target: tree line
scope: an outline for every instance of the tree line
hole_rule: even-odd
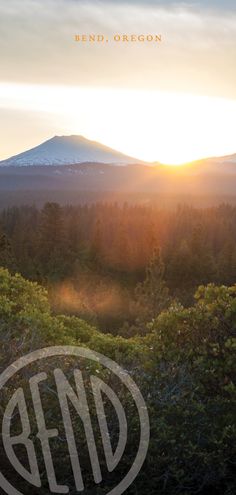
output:
[[[178,300],[186,306],[192,304],[195,290],[201,284],[213,283],[231,285],[235,283],[236,277],[236,207],[225,204],[213,208],[199,209],[188,206],[178,206],[174,211],[147,205],[125,205],[99,203],[91,205],[61,206],[56,203],[46,203],[41,210],[33,206],[11,207],[0,212],[0,265],[13,272],[18,271],[28,279],[37,281],[48,287],[54,309],[85,316],[95,321],[97,316],[102,326],[121,328],[124,322],[133,324],[137,319],[143,322],[148,320],[153,313],[157,314],[161,309],[165,308],[170,300]]]

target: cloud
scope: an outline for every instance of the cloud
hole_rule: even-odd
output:
[[[37,0],[9,0],[0,4],[0,27],[1,77],[3,81],[84,86],[99,86],[174,90],[230,97],[236,97],[236,78],[235,57],[236,35],[236,13],[228,11],[236,3],[229,0],[224,4],[224,11],[218,10],[223,3],[210,1],[177,2],[132,1],[127,2],[108,0],[99,1],[51,0],[44,2]],[[145,44],[115,45],[111,43],[104,45],[79,45],[74,42],[73,37],[75,33],[103,33],[109,36],[116,33],[147,33],[162,34],[163,42],[160,46]]]
[[[153,91],[127,90],[50,86],[0,84],[0,108],[3,115],[1,133],[2,140],[1,158],[23,151],[23,142],[29,143],[24,147],[29,148],[56,134],[80,134],[108,145],[129,155],[152,161],[157,160],[175,163],[209,156],[235,153],[235,131],[236,101],[175,93]]]

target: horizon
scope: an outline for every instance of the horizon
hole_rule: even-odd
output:
[[[31,148],[51,134],[81,134],[130,156],[136,156],[147,162],[157,161],[166,164],[182,164],[208,157],[234,155],[236,147],[234,129],[236,114],[236,74],[235,57],[236,35],[236,9],[232,1],[225,3],[198,0],[186,2],[142,1],[105,0],[93,2],[88,0],[77,3],[72,0],[60,0],[60,10],[56,0],[46,0],[43,5],[38,1],[22,0],[20,10],[17,0],[11,0],[10,4],[3,2],[0,6],[0,43],[2,72],[0,82],[0,106],[1,112],[0,133],[2,142],[0,160],[18,154],[24,149]],[[162,41],[158,43],[116,43],[111,41],[115,33],[133,34],[133,19],[135,19],[135,33],[160,33]],[[104,44],[75,42],[75,34],[103,33],[110,42]]]
[[[193,160],[176,164],[174,163],[167,163],[161,162],[157,160],[149,161],[142,160],[141,158],[128,155],[125,154],[121,151],[117,149],[110,148],[107,144],[91,139],[90,139],[83,135],[79,134],[62,134],[60,135],[56,134],[37,144],[31,148],[28,148],[14,155],[11,155],[6,158],[0,160],[0,165],[2,161],[3,162],[8,161],[18,156],[28,152],[57,138],[78,138],[109,149],[114,152],[120,153],[127,157],[127,158],[136,160],[145,164],[156,166],[161,165],[169,167],[179,167],[184,166],[200,161],[219,159],[225,158],[229,158],[234,155],[236,155],[236,152],[228,155],[208,156],[203,157]]]
[[[0,267],[1,393],[0,488],[8,494],[49,493],[114,494],[171,495],[231,495],[236,492],[236,479],[234,475],[236,383],[235,363],[236,325],[236,0],[0,0]]]

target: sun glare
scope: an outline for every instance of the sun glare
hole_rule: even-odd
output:
[[[151,162],[157,161],[166,164],[177,165],[205,157],[226,155],[236,152],[235,133],[236,101],[187,94],[162,92],[158,91],[109,89],[105,88],[83,88],[73,87],[0,84],[0,107],[10,110],[20,110],[41,119],[50,117],[51,135],[58,134],[81,134],[136,158]],[[28,133],[29,147],[38,144],[38,139],[30,128],[24,130]],[[5,153],[10,155],[23,150],[19,149],[12,149],[12,143],[5,142]]]
[[[212,156],[219,156],[236,152],[234,125],[236,117],[236,101],[209,98],[191,95],[142,91],[133,92],[100,90],[99,94],[95,92],[86,99],[90,102],[89,112],[84,108],[84,119],[86,123],[85,134],[130,155],[150,162],[157,161],[167,164],[178,165],[201,158]],[[71,127],[71,131],[81,131],[81,124],[76,113],[75,122]],[[91,120],[92,108],[96,109],[95,117]]]

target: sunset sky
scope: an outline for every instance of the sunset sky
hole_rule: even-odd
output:
[[[236,1],[201,1],[195,2],[103,0],[99,1],[61,0],[0,0],[0,51],[1,57],[0,80],[0,160],[29,148],[55,135],[80,134],[103,143],[138,158],[166,163],[179,163],[203,157],[236,153],[235,123],[236,119]],[[112,36],[118,34],[162,34],[163,43],[113,43]],[[110,39],[110,43],[75,43],[74,34],[103,34]]]

